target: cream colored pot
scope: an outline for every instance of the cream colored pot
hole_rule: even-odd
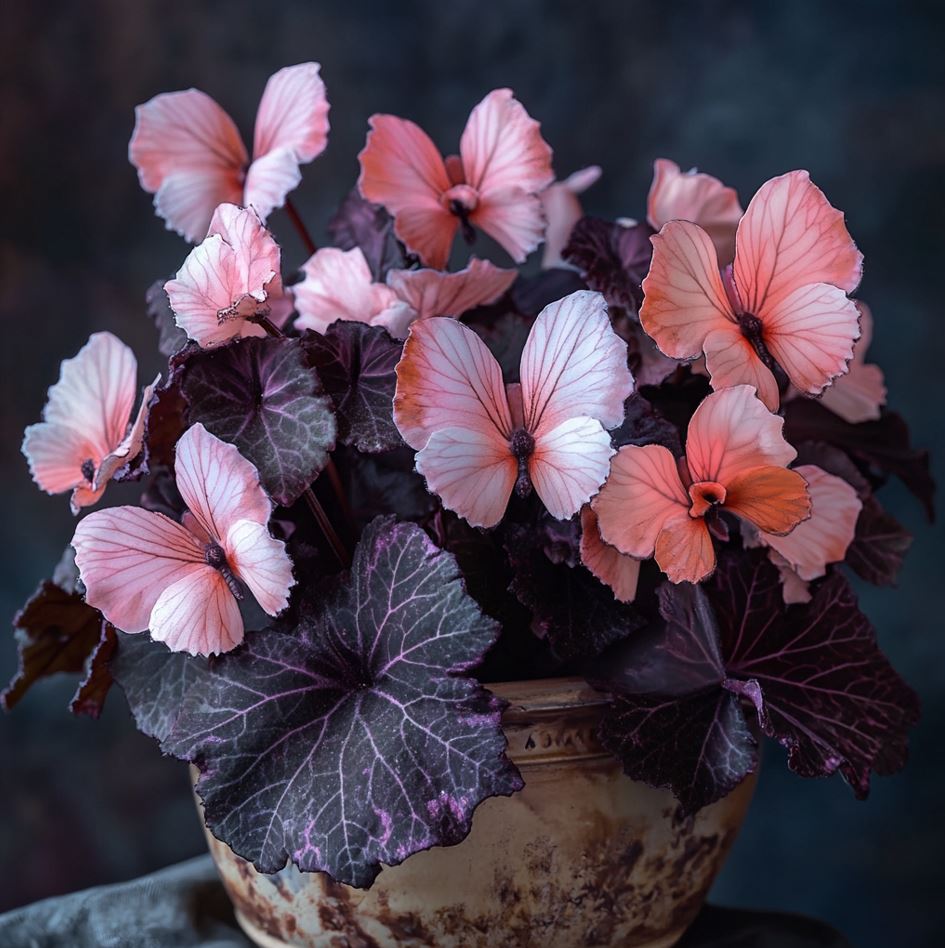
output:
[[[259,945],[329,948],[374,948],[380,946],[450,946],[500,948],[603,946],[666,948],[677,941],[698,912],[746,814],[755,785],[752,777],[727,797],[688,820],[675,820],[677,806],[669,791],[654,790],[623,775],[619,765],[601,749],[594,736],[604,699],[577,678],[490,685],[490,689],[510,703],[503,720],[510,756],[521,770],[526,788],[512,797],[487,799],[476,811],[470,835],[459,845],[417,853],[398,866],[385,869],[367,892],[335,883],[322,873],[302,873],[291,865],[274,876],[263,875],[208,833],[211,851],[245,932]]]

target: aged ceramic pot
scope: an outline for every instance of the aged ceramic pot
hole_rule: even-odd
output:
[[[511,757],[520,768],[527,786],[513,797],[487,799],[475,813],[471,834],[461,844],[416,854],[398,866],[385,869],[367,892],[335,883],[322,873],[302,873],[292,865],[272,876],[263,875],[208,833],[211,851],[245,933],[259,945],[322,948],[374,948],[378,946],[487,946],[493,948],[604,946],[667,948],[677,941],[698,912],[746,814],[755,785],[752,777],[727,797],[686,820],[675,819],[677,807],[671,794],[630,780],[596,742],[596,727],[605,699],[579,679],[552,679],[488,686],[510,703],[503,720]]]

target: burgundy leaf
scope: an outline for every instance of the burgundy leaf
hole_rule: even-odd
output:
[[[304,871],[327,871],[336,881],[368,887],[384,864],[393,865],[430,846],[456,844],[468,834],[474,809],[486,797],[511,794],[522,787],[521,777],[505,756],[505,739],[500,727],[501,705],[468,674],[495,640],[499,625],[484,616],[465,591],[454,558],[436,548],[419,527],[387,518],[370,524],[357,548],[350,576],[339,577],[315,594],[294,629],[273,628],[249,635],[241,647],[215,661],[207,684],[190,692],[164,750],[196,763],[202,772],[197,786],[211,831],[264,873],[276,872],[290,859]]]
[[[501,367],[504,380],[508,383],[516,383],[520,381],[520,363],[522,352],[530,331],[533,320],[518,313],[509,312],[503,314],[488,324],[476,324],[472,327],[482,339]]]
[[[519,314],[535,318],[545,306],[578,290],[587,289],[587,285],[579,274],[569,269],[554,268],[529,276],[520,275],[513,284],[509,291],[511,302]]]
[[[610,432],[614,447],[618,448],[627,445],[638,445],[657,444],[665,446],[677,457],[683,454],[678,428],[661,415],[647,399],[637,393],[633,393],[627,399],[624,406],[625,414],[623,424]]]
[[[145,299],[148,314],[154,324],[159,336],[158,349],[163,356],[170,357],[180,350],[187,342],[187,334],[177,326],[164,287],[167,279],[158,279],[146,290]]]
[[[753,554],[722,558],[707,589],[717,617],[727,677],[725,687],[748,696],[756,706],[762,730],[787,748],[789,767],[802,776],[812,777],[841,772],[859,799],[868,795],[870,772],[890,773],[905,764],[908,729],[919,719],[918,697],[901,679],[878,648],[871,623],[857,608],[855,595],[842,575],[834,571],[820,584],[810,603],[783,608],[778,574],[762,551]]]
[[[632,313],[636,313],[643,298],[641,283],[648,270],[652,252],[650,241],[653,231],[646,223],[627,226],[591,217],[585,217],[575,225],[563,254],[565,260],[577,267],[590,289],[602,292],[610,305],[622,307]]]
[[[901,566],[912,541],[912,536],[893,516],[886,512],[875,497],[871,496],[865,500],[857,522],[854,539],[847,551],[845,562],[863,579],[876,585],[892,586],[896,584]]]
[[[113,682],[109,664],[116,647],[116,629],[106,622],[102,622],[99,641],[87,659],[84,670],[85,674],[70,704],[70,710],[77,715],[86,715],[94,719],[98,719],[103,709],[105,700]]]
[[[308,365],[298,339],[249,338],[222,348],[193,355],[185,366],[182,389],[188,404],[190,423],[202,422],[212,434],[235,445],[258,469],[263,486],[278,503],[291,506],[325,466],[335,441],[336,427],[331,399],[323,393],[315,371]]]
[[[374,281],[382,282],[389,269],[403,267],[405,262],[402,250],[394,234],[392,217],[382,207],[372,204],[362,197],[355,187],[344,200],[328,225],[328,230],[334,244],[345,251],[359,246],[368,262]]]
[[[789,401],[785,409],[784,435],[794,445],[806,440],[824,442],[843,449],[856,460],[869,468],[897,476],[922,504],[930,520],[934,519],[934,496],[935,486],[931,476],[928,452],[915,449],[911,445],[908,427],[900,415],[884,409],[880,419],[854,424],[844,421],[815,400],[800,398]]]
[[[395,514],[399,520],[420,520],[433,510],[435,499],[427,490],[424,479],[414,471],[414,452],[405,446],[394,450],[374,455],[343,449],[337,452],[336,458],[351,509],[358,523],[363,527],[378,515]]]
[[[337,415],[339,441],[367,453],[383,452],[403,445],[403,441],[393,421],[392,408],[396,381],[395,368],[403,353],[403,344],[394,340],[383,328],[356,322],[339,321],[330,325],[324,334],[309,332],[305,334],[303,345],[310,362],[316,369],[324,387],[334,403]]]
[[[82,673],[87,671],[87,663],[105,635],[105,622],[100,612],[85,603],[72,549],[68,547],[50,579],[44,580],[13,620],[19,658],[18,671],[0,697],[0,703],[7,710],[12,709],[38,680],[59,673]]]

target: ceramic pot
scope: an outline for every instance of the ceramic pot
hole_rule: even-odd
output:
[[[462,843],[415,854],[398,866],[384,869],[368,891],[335,883],[322,873],[303,873],[290,865],[275,875],[263,875],[208,833],[210,849],[244,930],[259,946],[307,946],[311,948],[374,948],[378,946],[449,946],[501,948],[600,946],[663,948],[674,945],[697,914],[747,812],[755,781],[750,777],[730,795],[688,819],[679,819],[673,795],[630,780],[596,741],[596,727],[606,699],[576,678],[489,685],[490,689],[510,703],[503,720],[510,756],[522,772],[526,787],[514,796],[488,799],[475,812],[471,833]]]

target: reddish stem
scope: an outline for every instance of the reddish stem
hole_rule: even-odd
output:
[[[287,197],[285,203],[285,209],[306,249],[309,256],[313,255],[318,249],[302,219],[291,200]]]

